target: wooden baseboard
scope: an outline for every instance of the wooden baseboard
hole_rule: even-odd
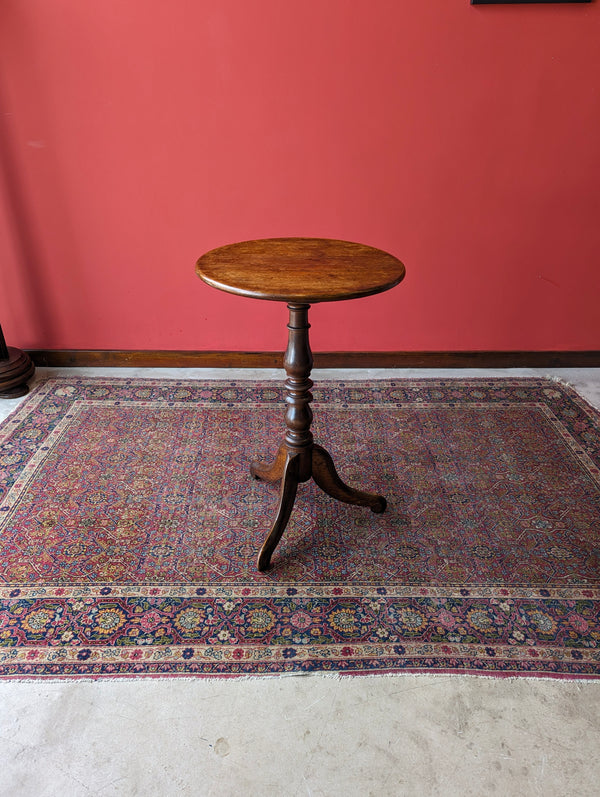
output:
[[[315,368],[500,368],[523,367],[550,368],[600,367],[600,351],[465,351],[443,352],[317,352],[313,354]],[[63,367],[155,367],[265,368],[282,367],[283,352],[192,351],[108,350],[30,350],[29,354],[36,366]]]

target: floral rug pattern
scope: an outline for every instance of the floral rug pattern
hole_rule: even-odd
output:
[[[401,380],[326,383],[313,389],[314,438],[331,451],[341,476],[351,485],[387,496],[388,510],[382,515],[336,502],[310,483],[300,486],[292,517],[267,573],[256,571],[255,558],[277,507],[277,489],[249,477],[249,462],[273,455],[284,432],[282,391],[277,383],[192,381],[68,377],[45,380],[0,427],[0,678],[105,677],[144,675],[245,675],[316,671],[352,673],[426,671],[595,677],[600,675],[600,414],[569,388],[545,379]]]

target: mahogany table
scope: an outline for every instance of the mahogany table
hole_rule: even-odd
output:
[[[273,524],[259,553],[258,570],[268,570],[271,557],[286,527],[294,504],[298,484],[313,479],[324,492],[343,502],[368,507],[377,514],[386,510],[385,497],[350,488],[338,476],[330,454],[314,441],[310,428],[313,415],[310,407],[312,382],[310,376],[313,362],[309,341],[308,311],[312,303],[358,298],[386,291],[399,283],[406,273],[403,264],[390,254],[365,245],[337,240],[305,238],[279,238],[234,243],[208,252],[197,261],[196,272],[207,284],[224,291],[251,298],[286,302],[289,310],[288,344],[283,363],[285,370],[286,434],[271,465],[258,462],[251,464],[251,474],[257,479],[269,482],[281,482],[278,506]]]

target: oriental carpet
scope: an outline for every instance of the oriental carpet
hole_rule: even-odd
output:
[[[0,676],[5,678],[108,677],[144,675],[259,675],[314,671],[348,673],[439,672],[591,678],[600,676],[600,414],[568,387],[542,379],[430,379],[324,383],[313,389],[314,435],[332,454],[341,475],[348,484],[387,496],[388,510],[382,515],[332,500],[311,483],[301,485],[291,519],[266,574],[255,570],[256,556],[276,509],[278,487],[253,481],[248,466],[257,454],[274,454],[284,431],[282,389],[274,383],[67,377],[43,381],[0,427]]]

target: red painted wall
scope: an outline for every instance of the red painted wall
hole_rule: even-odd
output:
[[[314,350],[405,350],[600,349],[600,4],[470,6],[467,0],[291,0],[102,0],[3,0],[0,6],[0,315],[8,343],[26,348],[211,349],[274,350],[285,346],[286,311],[282,305],[242,299],[209,289],[194,276],[194,260],[206,250],[231,241],[270,236],[305,235],[353,239],[389,250],[405,262],[408,276],[400,288],[376,297],[314,308],[312,340]]]

